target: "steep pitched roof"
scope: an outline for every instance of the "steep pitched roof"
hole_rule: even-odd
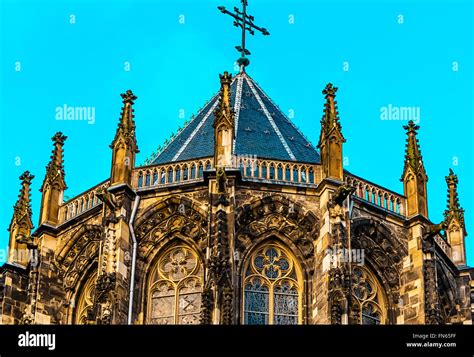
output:
[[[260,159],[271,159],[311,163],[320,163],[319,153],[314,147],[253,80],[244,72],[235,76],[231,85],[231,101],[234,111],[236,137],[234,141],[234,155],[255,155]],[[184,129],[180,131],[158,155],[152,159],[152,164],[159,164],[177,161],[190,160],[203,157],[209,157],[214,155],[214,133],[212,125],[214,121],[214,112],[218,103],[218,95],[215,95]]]

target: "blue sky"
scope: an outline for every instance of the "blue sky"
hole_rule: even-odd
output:
[[[240,1],[218,0],[47,1],[0,0],[0,249],[8,245],[8,227],[20,185],[18,178],[23,171],[29,170],[34,174],[32,199],[35,227],[38,221],[41,185],[52,148],[50,137],[59,130],[69,137],[65,144],[66,196],[72,197],[107,178],[110,172],[111,151],[108,146],[113,139],[121,107],[120,93],[131,88],[138,97],[135,107],[140,164],[219,89],[218,73],[233,71],[237,53],[234,48],[240,42],[240,33],[229,18],[215,8],[221,4],[232,10]],[[255,16],[256,23],[267,28],[272,35],[265,37],[257,34],[248,40],[251,63],[247,71],[285,112],[294,111],[293,121],[313,143],[317,142],[324,99],[321,91],[329,81],[339,87],[337,100],[344,134],[347,140],[344,150],[350,172],[402,193],[401,176],[403,165],[406,120],[381,120],[381,109],[389,106],[418,108],[420,112],[420,143],[428,176],[429,214],[433,221],[440,222],[446,203],[446,176],[450,167],[459,175],[460,202],[466,210],[467,231],[473,234],[473,87],[473,5],[471,1],[305,1],[249,0],[248,12]],[[60,121],[55,118],[56,108],[65,105],[95,108],[95,121]],[[474,263],[473,236],[467,236],[468,262]]]

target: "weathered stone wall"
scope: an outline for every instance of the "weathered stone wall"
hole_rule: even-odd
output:
[[[304,272],[303,324],[331,324],[331,307],[329,303],[329,265],[326,251],[333,243],[333,227],[337,222],[328,208],[334,187],[319,191],[313,189],[244,182],[236,184],[231,201],[234,220],[229,221],[235,228],[233,245],[235,253],[234,307],[235,323],[241,323],[242,269],[245,260],[256,245],[271,237],[281,240],[296,257]],[[350,210],[346,203],[342,211],[344,233],[349,238],[351,249],[363,249],[366,260],[383,287],[387,296],[387,314],[389,323],[400,324],[425,323],[425,267],[426,253],[423,253],[422,240],[426,222],[407,223],[402,218],[356,200]],[[134,224],[138,246],[132,323],[145,323],[148,274],[158,255],[172,240],[178,238],[195,248],[206,263],[211,225],[210,218],[210,188],[207,184],[196,184],[186,188],[177,187],[163,191],[142,192]],[[54,235],[45,233],[39,238],[38,290],[34,304],[35,322],[47,324],[74,323],[76,305],[83,285],[93,266],[100,266],[101,246],[104,241],[103,212],[100,206],[64,226],[63,230]],[[126,323],[130,282],[131,240],[128,227],[132,202],[130,198],[122,213],[122,222],[114,224],[116,264],[114,269],[120,273],[114,282],[115,316],[111,323]],[[26,272],[6,266],[1,276],[4,287],[0,294],[2,323],[19,323],[24,313],[28,296],[28,283],[30,278]],[[459,311],[450,311],[445,323],[471,323],[470,276],[466,273],[461,278],[455,269],[448,269],[445,275],[460,306]],[[440,255],[439,259],[448,259]]]
[[[27,300],[28,278],[27,272],[22,268],[5,264],[0,270],[0,324],[18,324],[23,315]]]

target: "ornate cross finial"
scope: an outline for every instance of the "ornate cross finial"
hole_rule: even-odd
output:
[[[57,132],[51,139],[55,144],[64,145],[64,143],[67,138],[68,137],[62,134],[64,133],[60,132]]]
[[[421,129],[419,128],[421,127],[415,124],[414,124],[413,120],[410,120],[408,124],[408,125],[402,127],[407,131],[407,134],[412,135],[417,135],[417,130]]]
[[[325,88],[322,92],[322,93],[326,95],[326,99],[330,96],[335,97],[335,93],[337,92],[338,88],[333,86],[333,84],[332,83],[328,83]]]
[[[137,98],[137,96],[135,96],[131,90],[127,90],[126,93],[121,94],[122,100],[123,98],[123,103],[125,104],[127,103],[134,104],[134,100],[138,99]]]
[[[29,171],[25,171],[19,178],[22,182],[22,184],[30,185],[32,180],[33,178],[34,180],[34,175],[32,175]]]
[[[264,36],[271,35],[265,28],[259,27],[254,24],[254,17],[250,15],[247,15],[246,8],[248,4],[248,0],[241,0],[242,6],[242,12],[236,6],[234,8],[235,13],[230,12],[223,6],[219,6],[218,8],[222,13],[227,14],[234,18],[234,26],[242,28],[242,42],[241,46],[236,46],[237,51],[242,55],[237,61],[242,71],[244,71],[244,69],[250,62],[246,56],[248,56],[252,53],[246,49],[246,30],[252,35],[254,35],[254,30],[261,32]]]

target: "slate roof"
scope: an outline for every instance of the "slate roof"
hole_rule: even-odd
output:
[[[235,115],[236,137],[234,141],[234,155],[255,155],[260,159],[271,159],[309,163],[320,163],[320,157],[318,152],[314,147],[253,80],[245,72],[234,76],[231,86],[231,100]],[[214,133],[213,129],[214,113],[218,103],[218,95],[215,95],[205,106],[189,123],[186,127],[182,129],[156,157],[150,161],[154,164],[160,164],[178,161],[190,160],[205,157],[210,157],[214,155]]]

